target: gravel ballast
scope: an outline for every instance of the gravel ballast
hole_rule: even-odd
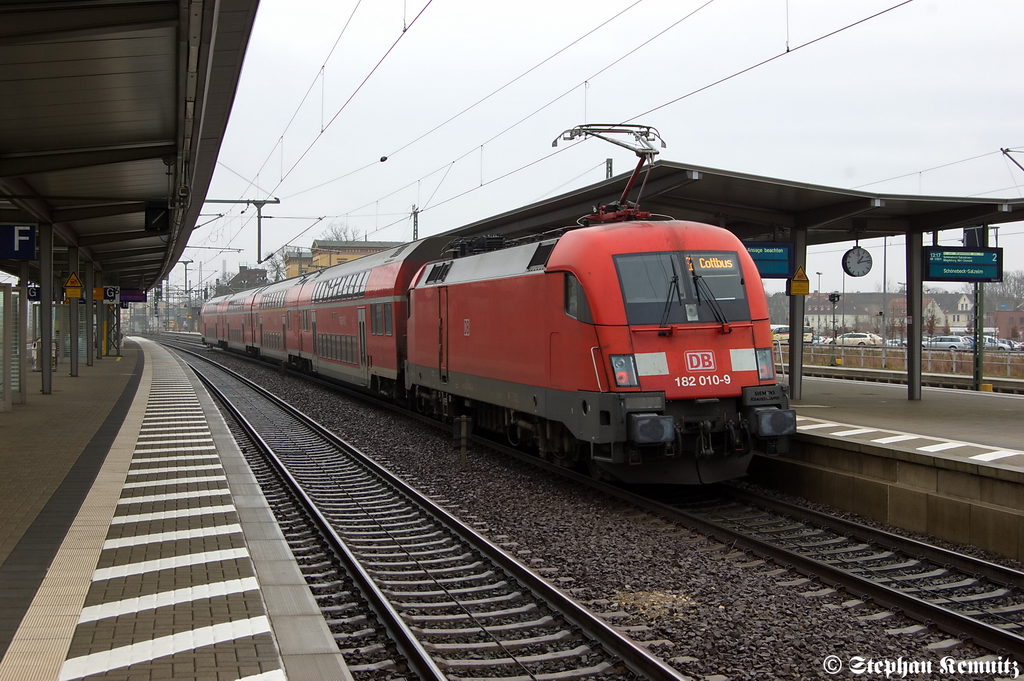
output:
[[[911,678],[989,679],[1015,676],[1011,666],[1008,673],[963,673],[948,667],[992,654],[973,645],[956,642],[934,628],[915,633],[890,633],[920,624],[897,615],[881,619],[864,619],[882,611],[870,605],[855,606],[857,595],[837,592],[775,564],[763,563],[590,489],[495,452],[471,445],[465,467],[449,433],[338,395],[296,377],[213,352],[212,358],[257,381],[447,506],[458,517],[503,546],[511,554],[662,657],[681,672],[698,679]],[[841,670],[832,676],[824,668],[839,663]]]

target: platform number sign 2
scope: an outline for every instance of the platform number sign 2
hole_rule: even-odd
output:
[[[120,302],[120,286],[105,286],[103,289],[103,297],[104,303],[114,305]]]

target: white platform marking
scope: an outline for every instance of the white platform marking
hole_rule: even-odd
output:
[[[94,571],[92,581],[100,581],[145,573],[222,561],[248,558],[249,554],[246,548],[230,549],[197,553],[121,565],[98,569]]]
[[[226,482],[226,478],[223,474],[219,476],[211,476],[189,477],[165,479],[155,481],[127,483],[123,485],[123,489],[133,489],[151,487],[157,487],[180,484],[189,484],[203,482]]]
[[[1020,455],[1024,454],[1024,452],[1018,451],[1001,450],[975,455],[968,458],[981,461],[991,461],[1012,456]]]
[[[206,646],[270,632],[269,620],[265,615],[248,619],[234,621],[201,628],[109,650],[66,660],[61,670],[59,681],[66,681],[103,673],[135,664],[149,661]]]
[[[238,534],[242,532],[241,526],[236,523],[221,525],[185,530],[181,530],[111,539],[105,541],[101,547],[105,550],[114,549],[147,544],[194,539],[215,536]]]
[[[114,516],[111,521],[111,525],[174,519],[214,514],[236,512],[235,505],[218,505],[213,506],[188,508],[130,515]]]
[[[127,472],[129,476],[183,472],[190,472],[203,471],[208,472],[218,470],[223,470],[222,464],[197,465],[192,464],[173,467],[162,467],[144,468],[140,469],[132,468]],[[182,476],[183,479],[188,479],[188,476]]]
[[[923,451],[933,453],[955,448],[962,447],[967,445],[963,443],[945,442],[917,448],[918,451]]]
[[[127,505],[137,503],[147,503],[217,496],[230,496],[230,489],[226,487],[222,489],[188,491],[129,497],[122,498],[118,501],[118,505]]]
[[[921,436],[913,435],[896,435],[872,440],[872,442],[883,444],[889,444],[917,439],[921,439]]]
[[[830,433],[830,435],[835,436],[840,436],[842,437],[858,435],[868,433],[877,432],[877,429],[869,428],[859,428],[845,431],[841,431]]]
[[[96,605],[83,608],[79,620],[79,624],[188,602],[203,599],[242,593],[259,589],[259,584],[254,577],[241,578],[210,584],[204,584]]]

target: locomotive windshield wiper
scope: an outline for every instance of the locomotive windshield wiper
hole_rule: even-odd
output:
[[[668,322],[672,300],[673,291],[675,291],[678,302],[681,307],[683,303],[681,291],[679,284],[679,277],[675,266],[674,259],[669,259],[672,266],[673,275],[670,284],[661,321],[658,327],[665,328],[668,326]]]
[[[698,304],[701,302],[701,294],[702,286],[707,298],[708,304],[716,320],[724,326],[728,326],[728,321],[718,301],[710,287],[704,279],[702,275],[698,275],[694,270],[693,276]]]

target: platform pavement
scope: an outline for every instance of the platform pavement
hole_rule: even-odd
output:
[[[246,464],[207,394],[164,349],[144,340],[145,350],[128,341],[122,358],[104,358],[75,377],[55,374],[53,395],[32,395],[28,403],[0,416],[0,494],[0,585],[0,679],[47,679],[62,678],[79,678],[68,664],[85,661],[109,670],[103,678],[284,679],[286,670],[294,678],[351,678]],[[123,508],[122,484],[138,463],[140,427],[159,390],[153,379],[153,365],[178,377],[178,391],[190,392],[189,380],[207,416],[254,566],[240,569],[259,578],[263,593],[246,592],[234,606],[268,615],[277,642],[254,635],[241,643],[201,648],[155,659],[145,641],[117,649],[117,642],[99,645],[110,650],[80,658],[82,645],[127,635],[129,641],[140,641],[130,618],[116,617],[84,630],[78,614],[87,595],[91,601],[105,596],[97,591],[97,558],[104,549],[114,507]],[[178,605],[173,617],[163,618],[170,630],[163,640],[181,639],[181,611]],[[125,660],[141,650],[152,662],[127,667]],[[200,600],[197,613],[209,613],[213,602]],[[209,578],[200,572],[196,589],[205,590]],[[171,544],[153,544],[153,550],[176,550]],[[212,628],[238,627],[240,622]],[[142,586],[144,593],[159,588]]]
[[[909,400],[907,386],[898,384],[805,377],[801,400],[793,400],[792,405],[800,415],[818,419],[835,420],[847,424],[914,433],[928,437],[968,442],[999,448],[1024,450],[1024,396],[948,388],[922,387],[922,400]],[[1015,463],[1024,466],[1023,457]]]

